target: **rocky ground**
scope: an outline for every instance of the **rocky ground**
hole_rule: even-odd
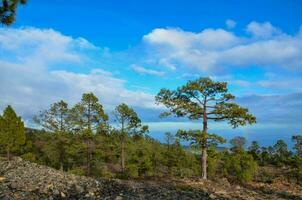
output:
[[[220,179],[216,181],[203,181],[198,179],[164,180],[126,181],[120,180],[96,179],[72,175],[47,167],[24,161],[19,158],[16,158],[9,162],[4,159],[0,160],[0,199],[7,200],[22,199],[26,200],[47,199],[132,199],[150,199],[154,200],[161,199],[246,199],[302,199],[302,187],[294,186],[288,183],[283,183],[276,185],[273,180],[270,184],[258,183],[253,183],[243,186],[231,184],[225,179]]]

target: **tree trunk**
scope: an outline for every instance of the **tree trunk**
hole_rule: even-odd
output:
[[[10,160],[11,157],[10,156],[10,150],[7,146],[7,160],[11,161]]]
[[[91,156],[92,158],[91,153],[91,145],[90,140],[89,138],[86,142],[87,153],[86,158],[86,175],[89,176],[90,176],[91,172]]]
[[[207,179],[207,119],[206,100],[205,100],[203,108],[203,123],[202,140],[202,152],[201,159],[202,177],[203,179]]]
[[[122,136],[121,145],[121,165],[122,171],[124,174],[125,170],[125,145],[124,136]]]
[[[122,117],[122,121],[121,124],[122,122],[121,132],[122,136],[121,134],[121,163],[122,173],[125,173],[125,142],[124,127],[124,120]]]
[[[202,151],[201,159],[202,167],[201,165],[202,169],[202,177],[203,179],[207,179],[207,148],[203,148]]]
[[[64,169],[64,150],[61,149],[60,156],[60,170],[63,171]],[[59,147],[62,148],[64,147]]]

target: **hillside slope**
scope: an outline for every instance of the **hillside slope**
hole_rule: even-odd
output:
[[[288,182],[285,178],[277,174],[278,169],[271,169],[276,173],[271,183],[254,182],[244,185],[231,184],[224,178],[213,181],[203,181],[199,179],[162,179],[159,181],[129,181],[113,179],[114,180],[104,179],[95,179],[82,176],[78,176],[59,171],[52,168],[24,161],[20,158],[16,158],[10,162],[0,158],[0,200],[36,200],[41,199],[45,200],[66,199],[110,199],[114,200],[129,199],[150,199],[154,200],[165,199],[181,199],[203,199],[205,200],[214,199],[291,199],[302,200],[302,186]]]
[[[19,158],[17,158],[10,162],[10,163],[4,160],[0,161],[0,199],[27,199],[108,199],[188,199],[211,199],[208,194],[201,190],[181,189],[176,187],[127,181],[115,180],[95,179],[67,174],[51,168],[24,161]]]

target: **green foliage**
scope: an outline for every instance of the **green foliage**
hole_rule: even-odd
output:
[[[199,130],[187,130],[189,131],[183,130],[178,130],[176,135],[177,137],[186,141],[190,141],[191,142],[190,145],[196,148],[200,147],[203,145],[203,141],[206,140],[206,145],[207,147],[214,146],[218,146],[216,145],[225,143],[225,139],[215,134],[207,134],[206,138],[203,138],[206,136]]]
[[[295,167],[294,175],[297,181],[301,186],[302,184],[302,158],[297,158],[295,161],[296,169]]]
[[[85,174],[85,169],[81,167],[77,167],[70,169],[68,172],[68,173],[77,175],[84,176]]]
[[[137,178],[139,177],[138,166],[134,164],[129,164],[128,166],[127,164],[126,171],[126,177],[129,178],[127,177]]]
[[[36,162],[36,158],[34,154],[30,152],[26,153],[22,155],[21,156],[22,159],[33,162]]]
[[[225,157],[224,166],[225,173],[229,176],[232,177],[236,178],[236,180],[242,183],[247,182],[252,180],[257,171],[257,164],[256,162],[251,155],[245,152],[241,151],[242,152],[235,153]]]
[[[71,127],[70,116],[70,111],[68,107],[68,104],[62,100],[53,104],[52,104],[48,110],[42,111],[38,115],[34,117],[34,121],[38,124],[40,125],[48,131],[55,133],[63,133],[70,132]]]
[[[292,165],[291,177],[301,183],[302,171],[302,161],[300,153],[301,148],[301,136],[294,136],[296,155],[291,154],[285,142],[280,140],[273,146],[259,148],[258,142],[254,140],[246,152],[244,148],[246,138],[236,137],[231,140],[232,151],[218,151],[217,145],[226,142],[223,138],[215,134],[211,134],[204,130],[179,130],[175,136],[169,132],[165,134],[166,143],[161,143],[145,134],[148,130],[147,126],[142,125],[141,120],[133,109],[125,104],[118,105],[114,112],[115,119],[118,125],[114,128],[108,124],[108,118],[98,100],[92,93],[83,94],[82,101],[69,110],[67,103],[63,101],[52,104],[49,109],[40,113],[35,119],[44,129],[40,130],[28,129],[24,132],[24,124],[9,105],[0,118],[0,141],[1,149],[9,150],[27,160],[59,169],[63,167],[67,172],[82,175],[90,175],[95,177],[118,178],[145,178],[153,176],[166,177],[189,177],[200,176],[200,154],[205,149],[208,156],[206,168],[210,178],[218,178],[227,177],[243,183],[252,180],[257,171],[257,161],[262,165]],[[257,179],[268,184],[273,178],[267,174],[263,174]],[[190,148],[183,147],[180,143],[180,139],[191,142]],[[212,92],[204,90],[206,95]],[[124,165],[120,164],[124,158]],[[218,88],[224,85],[217,84]]]
[[[16,14],[17,8],[19,4],[26,4],[27,0],[2,0],[2,5],[0,5],[0,23],[6,25],[10,25],[14,22],[16,18]]]
[[[302,157],[302,136],[300,135],[296,135],[292,136],[292,141],[295,142],[294,149],[295,149],[298,156]]]
[[[3,146],[7,153],[7,158],[10,159],[10,152],[15,151],[19,150],[20,146],[24,144],[25,142],[25,133],[24,124],[21,119],[21,118],[17,116],[17,115],[11,106],[7,106],[3,113],[3,114],[2,118],[0,115],[0,145]]]
[[[274,153],[272,157],[273,157],[273,161],[276,165],[280,166],[288,163],[290,155],[290,151],[289,153],[287,145],[283,140],[278,140],[274,146],[273,147]]]
[[[244,125],[247,123],[252,124],[256,122],[256,120],[254,116],[248,113],[248,109],[243,108],[236,104],[232,102],[235,98],[232,94],[228,93],[227,84],[226,82],[215,82],[209,78],[200,78],[196,80],[191,81],[175,90],[162,89],[157,95],[155,99],[157,103],[161,103],[165,105],[170,111],[162,114],[162,116],[165,116],[173,114],[179,117],[183,117],[186,116],[190,119],[199,119],[203,118],[205,111],[208,117],[206,118],[210,120],[221,121],[228,121],[234,128],[240,125]]]
[[[208,174],[210,178],[214,178],[216,176],[220,174],[219,169],[223,168],[222,167],[222,161],[223,153],[217,151],[215,147],[213,146],[208,149]]]
[[[114,111],[115,121],[116,121],[118,126],[119,126],[119,131],[115,132],[119,134],[120,143],[120,147],[121,153],[120,157],[121,161],[121,167],[122,173],[125,173],[126,167],[126,152],[127,150],[125,146],[128,138],[132,136],[138,139],[142,137],[147,131],[148,133],[148,126],[143,126],[140,119],[137,114],[132,108],[127,105],[123,103],[117,106]],[[133,171],[131,167],[131,172]]]
[[[68,144],[68,139],[67,134],[71,132],[71,123],[70,110],[67,103],[62,100],[58,102],[53,104],[52,104],[48,110],[43,111],[38,115],[33,118],[35,122],[40,125],[48,131],[55,135],[55,140],[51,140],[46,146],[44,150],[48,151],[47,155],[49,155],[49,159],[54,159],[52,163],[56,163],[54,167],[60,166],[60,170],[64,168],[65,158],[66,147]]]
[[[260,155],[258,155],[262,152],[261,151],[259,144],[258,145],[257,141],[252,141],[251,145],[249,146],[248,151],[254,158],[255,160],[259,160]]]
[[[93,150],[94,145],[93,134],[97,132],[101,132],[106,126],[108,119],[108,115],[104,113],[103,107],[99,102],[98,98],[92,93],[83,93],[81,101],[77,104],[70,110],[70,114],[71,122],[73,126],[73,130],[80,133],[82,135],[85,146],[86,158],[86,175],[90,175],[92,166],[91,166],[93,159],[93,154],[94,148]]]
[[[85,130],[97,130],[97,128],[108,121],[108,115],[104,113],[103,107],[99,102],[98,98],[92,93],[84,93],[82,96],[81,102],[80,102],[73,107],[70,112],[73,128],[75,130],[79,132],[83,132],[85,136],[85,134],[90,134],[91,132]]]
[[[226,121],[234,128],[248,124],[256,123],[256,119],[253,115],[249,113],[248,109],[241,107],[234,102],[235,97],[228,92],[227,83],[225,82],[216,82],[208,78],[200,78],[193,81],[189,81],[184,85],[175,90],[161,89],[155,98],[157,103],[165,105],[168,109],[168,111],[161,114],[162,117],[168,116],[173,114],[178,117],[187,117],[192,120],[202,119],[203,128],[202,131],[179,131],[178,133],[179,137],[192,142],[192,143],[200,146],[202,150],[201,160],[202,172],[202,176],[205,180],[207,177],[207,149],[209,140],[216,142],[221,142],[219,137],[215,135],[210,135],[207,133],[209,120],[218,121]]]
[[[231,151],[236,152],[244,151],[244,147],[246,143],[246,139],[245,138],[240,136],[238,136],[234,137],[234,138],[230,140],[230,144],[232,145],[231,150]]]

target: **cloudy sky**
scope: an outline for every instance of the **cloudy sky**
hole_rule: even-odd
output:
[[[63,99],[71,105],[79,101],[83,92],[95,92],[109,114],[117,104],[124,102],[135,108],[145,123],[150,125],[150,135],[162,141],[164,132],[177,130],[179,128],[200,128],[200,122],[191,122],[185,119],[158,119],[163,107],[154,103],[154,97],[162,87],[173,89],[189,80],[206,76],[218,81],[227,81],[231,92],[237,96],[237,101],[248,108],[257,118],[257,125],[233,130],[225,124],[210,124],[210,130],[227,138],[241,134],[250,140],[257,139],[262,145],[273,144],[278,137],[289,141],[292,134],[302,133],[302,1],[287,1],[255,1],[251,4],[239,0],[223,1],[155,1],[92,1],[76,0],[70,1],[48,0],[42,1],[30,0],[27,5],[18,10],[16,23],[11,27],[0,27],[0,110],[10,103],[24,119],[28,126],[32,126],[32,117],[40,110],[46,109],[53,102]]]

